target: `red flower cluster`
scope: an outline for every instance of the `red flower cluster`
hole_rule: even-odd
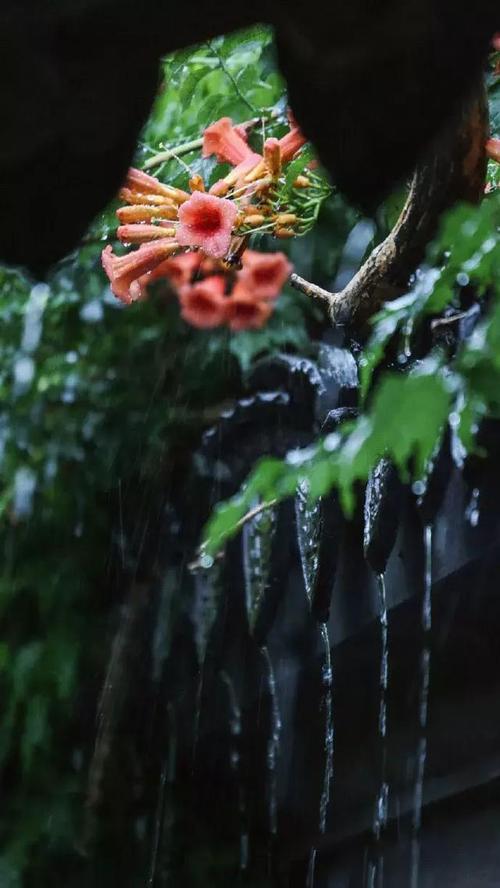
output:
[[[248,249],[243,253],[241,271],[229,273],[215,263],[207,260],[199,253],[187,253],[170,260],[165,264],[171,266],[172,272],[169,276],[172,280],[176,279],[182,317],[197,328],[212,328],[226,324],[234,331],[261,328],[273,312],[273,304],[293,268],[283,253],[263,254]]]
[[[127,203],[116,211],[120,223],[116,236],[124,244],[138,247],[124,256],[115,255],[110,245],[102,253],[102,263],[115,295],[126,304],[144,298],[146,285],[159,278],[169,278],[178,290],[183,318],[198,327],[214,327],[224,323],[234,330],[262,327],[272,313],[272,304],[291,271],[291,265],[282,253],[262,254],[246,249],[249,236],[254,229],[265,230],[277,237],[292,237],[296,232],[297,216],[273,201],[282,166],[290,161],[305,141],[294,121],[289,132],[282,139],[269,138],[264,142],[262,156],[248,146],[245,126],[234,126],[229,118],[223,118],[204,130],[202,156],[215,154],[219,161],[228,161],[234,168],[207,193],[201,176],[193,176],[189,184],[191,193],[164,184],[141,170],[130,169],[119,196]],[[309,188],[308,178],[299,175],[297,188]]]

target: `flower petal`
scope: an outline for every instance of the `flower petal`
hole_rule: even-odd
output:
[[[500,139],[496,138],[489,138],[486,143],[486,153],[489,158],[500,164]]]
[[[244,253],[242,259],[242,269],[239,275],[240,281],[255,299],[273,299],[277,297],[294,268],[283,252],[263,253],[247,249]]]
[[[204,130],[202,156],[207,157],[214,154],[219,162],[230,162],[234,167],[253,155],[253,151],[242,136],[241,127],[234,127],[231,118],[225,116]]]
[[[142,283],[140,279],[151,272],[166,259],[179,250],[178,242],[163,239],[153,243],[143,244],[138,250],[121,257],[114,255],[110,245],[104,249],[101,258],[103,267],[110,281],[111,290],[122,302],[129,304],[141,297],[142,289]]]
[[[226,315],[228,324],[231,330],[236,331],[240,331],[250,329],[258,329],[265,325],[272,313],[273,309],[272,305],[268,302],[255,299],[242,283],[238,282],[235,287],[231,296],[227,301]]]
[[[179,208],[179,224],[177,232],[177,241],[184,246],[198,246],[208,255],[217,258],[222,258],[227,252],[230,246],[232,229],[237,215],[237,207],[232,201],[200,192],[194,192],[188,201]]]
[[[184,286],[181,290],[179,299],[181,307],[181,315],[190,324],[201,329],[212,329],[226,322],[227,305],[229,301],[224,295],[225,282],[223,276],[214,276],[191,285]]]

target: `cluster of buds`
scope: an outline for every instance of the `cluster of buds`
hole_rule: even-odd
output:
[[[188,191],[165,184],[143,171],[131,168],[119,196],[126,204],[117,210],[119,225],[116,236],[122,243],[137,248],[122,256],[115,255],[110,245],[103,251],[102,262],[115,295],[126,304],[145,298],[148,283],[167,277],[178,292],[183,318],[198,327],[212,327],[224,324],[235,330],[262,326],[271,314],[275,300],[293,268],[282,253],[258,253],[247,248],[250,234],[262,231],[281,239],[300,233],[301,218],[282,202],[283,170],[306,141],[293,121],[289,132],[280,139],[270,138],[264,141],[262,155],[252,150],[247,141],[247,126],[234,126],[229,118],[222,118],[204,131],[202,153],[204,157],[215,155],[217,159],[231,164],[231,171],[208,190],[199,174],[190,178]],[[311,174],[295,176],[293,187],[299,190],[312,187]]]

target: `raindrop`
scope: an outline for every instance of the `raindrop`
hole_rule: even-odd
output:
[[[417,496],[423,496],[426,490],[426,485],[424,480],[418,480],[413,483],[412,488],[413,493]]]
[[[329,433],[325,438],[323,442],[323,447],[325,451],[329,452],[333,452],[338,449],[341,440],[341,436],[337,433]]]
[[[467,506],[465,513],[466,519],[472,528],[474,528],[478,526],[480,514],[479,507],[479,498],[480,492],[478,488],[474,488],[472,492],[471,498]]]

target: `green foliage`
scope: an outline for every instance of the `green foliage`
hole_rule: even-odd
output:
[[[94,740],[92,714],[84,737],[78,720],[82,694],[95,696],[109,656],[108,623],[114,592],[112,580],[115,561],[133,564],[135,489],[150,503],[161,494],[165,476],[180,462],[182,466],[222,403],[241,394],[242,376],[255,358],[277,350],[309,351],[308,323],[316,314],[305,298],[289,293],[280,300],[270,324],[261,331],[233,334],[226,330],[195,331],[180,318],[177,303],[166,284],[158,283],[147,302],[124,308],[111,294],[100,264],[100,249],[113,238],[115,205],[111,205],[90,231],[82,248],[60,265],[46,284],[37,284],[16,271],[0,269],[0,554],[0,612],[3,630],[0,645],[0,767],[3,773],[16,775],[3,799],[0,820],[0,886],[51,885],[58,860],[75,857],[74,872],[82,865],[74,850],[81,837],[88,763]],[[287,128],[282,81],[276,72],[270,31],[257,28],[173,55],[164,62],[164,82],[138,151],[138,165],[163,148],[198,138],[205,126],[224,114],[242,122],[253,116],[253,107],[264,117],[266,132],[281,135]],[[224,167],[199,157],[199,150],[154,170],[165,180],[185,185],[191,170],[217,178]],[[252,135],[258,145],[263,132]]]
[[[460,206],[448,213],[428,254],[429,265],[408,295],[386,306],[374,319],[374,331],[360,362],[363,395],[367,396],[374,368],[382,361],[386,344],[399,331],[411,330],[428,315],[436,313],[452,302],[457,286],[473,284],[479,296],[487,294],[492,301],[491,309],[471,340],[464,343],[455,360],[450,364],[443,353],[437,350],[407,373],[384,373],[371,393],[370,403],[355,423],[347,423],[325,439],[304,450],[289,454],[285,461],[265,459],[258,465],[236,497],[217,508],[206,528],[202,548],[207,555],[213,556],[230,536],[237,532],[245,515],[256,502],[275,502],[293,494],[300,483],[306,483],[311,500],[322,496],[334,486],[338,488],[343,505],[348,512],[353,509],[355,482],[365,480],[382,456],[390,458],[404,477],[422,478],[434,453],[450,413],[464,445],[470,449],[473,445],[473,432],[479,417],[497,413],[500,404],[500,196],[497,192],[478,207]]]
[[[82,733],[78,712],[81,696],[94,698],[109,655],[108,627],[116,593],[111,577],[117,564],[134,563],[134,490],[150,503],[162,490],[167,474],[185,465],[203,430],[219,412],[221,404],[242,393],[242,378],[257,357],[286,349],[306,353],[311,349],[309,328],[323,317],[318,307],[290,290],[283,295],[267,328],[256,332],[196,331],[184,324],[166,284],[158,284],[148,301],[125,308],[111,295],[100,265],[99,251],[114,238],[114,204],[94,224],[82,246],[41,286],[14,271],[0,270],[0,537],[1,693],[0,768],[9,784],[0,815],[0,886],[52,885],[58,862],[66,861],[66,884],[80,884],[75,849],[81,837],[88,761],[94,739],[92,724]],[[406,475],[421,476],[451,410],[466,446],[473,447],[473,429],[478,417],[500,408],[500,329],[498,241],[491,242],[499,208],[495,193],[476,211],[460,207],[447,220],[428,256],[428,266],[408,295],[379,313],[361,367],[366,410],[357,422],[283,461],[262,460],[237,498],[219,509],[206,530],[206,551],[214,554],[251,506],[293,494],[300,479],[307,479],[313,498],[338,485],[346,508],[352,508],[354,487],[382,454],[389,454]],[[288,129],[283,82],[276,69],[271,31],[257,26],[166,58],[157,101],[138,148],[135,164],[142,166],[159,152],[198,140],[204,128],[222,115],[239,122],[259,117],[249,139],[260,150],[263,134],[280,136]],[[442,353],[434,353],[408,373],[382,375],[374,390],[372,376],[390,343],[455,301],[465,276],[491,303],[490,313],[449,367]],[[321,197],[310,210],[314,228],[285,246],[300,275],[332,288],[348,235],[359,217],[313,173]],[[183,187],[192,173],[201,173],[211,184],[228,170],[198,150],[176,152],[178,156],[150,169],[163,180]],[[312,158],[308,148],[289,167],[287,189]],[[192,864],[202,885],[213,861],[210,850]],[[385,206],[384,223],[390,225],[403,197],[399,194]],[[492,84],[492,120],[497,130],[498,88]],[[216,882],[227,885],[221,861]],[[260,235],[253,246],[270,248]]]
[[[420,271],[416,281],[409,293],[394,301],[386,304],[373,320],[373,333],[360,362],[362,395],[366,395],[374,368],[380,361],[387,343],[397,330],[411,331],[415,323],[427,315],[438,314],[448,305],[452,305],[456,299],[459,289],[470,284],[476,288],[479,297],[483,296],[486,290],[492,288],[498,293],[500,286],[500,266],[498,252],[498,226],[500,222],[500,205],[498,192],[482,202],[476,210],[471,210],[470,206],[458,205],[444,217],[436,240],[428,247],[427,266]]]

